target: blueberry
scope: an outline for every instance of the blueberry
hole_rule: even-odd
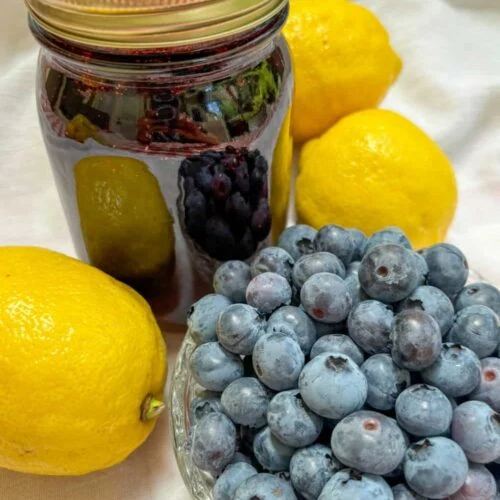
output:
[[[349,334],[354,341],[368,354],[386,353],[390,352],[390,334],[394,316],[392,309],[381,302],[373,300],[366,300],[353,308],[348,317],[347,325]]]
[[[251,206],[240,192],[235,192],[229,196],[224,205],[224,213],[232,227],[235,230],[241,229],[241,225],[247,225],[252,215]]]
[[[426,284],[429,271],[428,267],[427,262],[423,256],[423,255],[417,252],[413,252],[413,256],[416,262],[419,277],[418,281],[418,285],[421,286]]]
[[[322,417],[333,419],[339,419],[361,408],[366,401],[367,393],[367,380],[355,363],[347,356],[337,353],[324,353],[317,356],[304,366],[299,379],[299,387],[303,400],[309,408]]]
[[[203,391],[192,399],[190,403],[190,409],[189,413],[191,426],[193,426],[207,414],[214,413],[223,412],[220,396],[218,393],[209,391]]]
[[[212,180],[211,189],[214,198],[220,201],[226,200],[231,192],[232,186],[231,180],[226,174],[222,173],[218,173],[213,176]]]
[[[450,439],[443,437],[430,437],[412,444],[407,450],[404,463],[404,474],[408,486],[422,496],[436,499],[445,498],[453,494],[461,488],[466,479],[468,471],[468,464],[464,453],[458,444]]]
[[[375,500],[393,500],[392,490],[382,477],[376,475],[364,473],[351,469],[344,469],[339,472],[335,473],[325,486],[318,500]]]
[[[469,396],[469,399],[486,402],[492,409],[500,413],[500,359],[493,357],[481,359],[481,376],[479,384]]]
[[[286,481],[271,474],[266,474],[259,474],[248,479],[239,486],[231,500],[298,500],[291,485]]]
[[[496,350],[500,342],[500,322],[496,313],[488,307],[483,305],[472,305],[464,308],[459,311],[456,316],[448,337],[448,341],[462,344],[475,352],[479,358],[483,358],[492,355]]]
[[[361,366],[361,370],[368,382],[368,390],[367,403],[373,408],[379,410],[392,410],[394,407],[399,394],[409,386],[411,382],[410,374],[408,370],[398,367],[393,361],[390,355],[386,354],[376,354],[365,361]]]
[[[358,273],[352,274],[346,277],[344,282],[346,286],[352,302],[352,307],[356,306],[361,302],[367,300],[369,298],[362,288],[360,283]]]
[[[312,348],[310,355],[311,359],[322,353],[329,352],[340,353],[350,357],[358,366],[362,364],[364,360],[364,354],[356,344],[352,340],[349,336],[342,334],[333,334],[329,335],[326,335],[318,339]]]
[[[466,500],[493,499],[497,491],[495,478],[491,472],[483,465],[470,463],[466,480],[462,487],[454,494],[449,497],[449,500]]]
[[[216,215],[209,218],[205,227],[205,237],[203,242],[204,248],[209,255],[213,258],[222,261],[228,260],[234,258],[236,246],[236,240],[234,235],[228,222],[220,216]]]
[[[267,333],[283,333],[288,335],[297,341],[305,355],[308,355],[317,337],[315,325],[309,316],[300,308],[292,306],[285,306],[276,310],[269,318],[267,325]]]
[[[317,233],[315,229],[307,225],[299,224],[286,228],[281,234],[278,241],[278,246],[284,249],[297,261],[301,256],[315,252],[314,251],[314,239]]]
[[[271,472],[288,470],[291,458],[295,449],[284,444],[273,435],[269,427],[264,427],[255,437],[253,443],[253,449],[256,460],[264,469]]]
[[[331,441],[331,447],[337,459],[346,466],[354,468],[363,472],[381,475],[391,472],[402,462],[407,447],[404,435],[395,420],[377,412],[371,411],[357,411],[342,419],[333,430]]]
[[[287,281],[291,282],[292,276],[292,271],[295,262],[294,260],[287,251],[279,247],[266,247],[257,254],[254,259],[251,266],[252,276],[254,277],[266,272],[276,273],[284,277]]]
[[[232,382],[223,392],[221,398],[221,404],[225,414],[229,416],[234,423],[254,428],[260,428],[266,424],[266,418],[269,402],[269,394],[265,388],[257,379],[250,377],[243,377]]]
[[[200,345],[192,354],[190,360],[190,368],[194,379],[203,387],[211,391],[221,392],[233,381],[243,376],[244,370],[242,361],[239,357],[226,351],[218,342],[210,342]]]
[[[244,303],[246,300],[246,289],[252,278],[250,268],[244,261],[232,261],[224,262],[215,272],[213,280],[213,286],[216,293],[224,296],[233,302],[238,303]]]
[[[298,390],[292,390],[279,393],[270,401],[267,415],[267,419],[269,427],[274,436],[285,445],[295,448],[299,448],[311,445],[318,439],[323,427],[323,419],[306,407]]]
[[[265,239],[269,234],[271,227],[272,220],[271,219],[271,215],[267,199],[264,198],[260,200],[258,207],[252,215],[250,226],[252,234],[257,241],[261,241]]]
[[[221,294],[209,294],[202,298],[192,306],[188,314],[187,323],[188,329],[193,339],[198,345],[208,342],[217,341],[216,328],[218,318],[221,312],[231,305],[231,300]]]
[[[440,390],[435,387],[424,384],[416,384],[406,389],[398,396],[395,407],[397,420],[400,426],[408,432],[415,436],[426,437],[440,435],[447,432],[451,423],[453,411],[451,403],[448,399]]]
[[[316,320],[325,323],[336,323],[344,320],[347,316],[352,305],[352,300],[346,286],[344,281],[335,274],[327,273],[319,273],[310,277],[304,284],[301,290],[301,301],[304,308],[308,314]]]
[[[418,309],[411,309],[403,311],[396,315],[394,321],[391,331],[392,351],[391,349],[392,358],[397,365],[412,371],[418,371],[430,366],[437,360],[441,351],[442,342],[440,330],[438,323],[432,316]]]
[[[404,484],[398,484],[392,488],[392,492],[395,500],[425,500],[425,498],[412,491]]]
[[[334,253],[343,263],[346,267],[353,259],[356,249],[355,242],[351,235],[350,231],[334,224],[330,224],[322,227],[318,232],[314,240],[314,244],[316,251]]]
[[[347,266],[346,271],[346,278],[353,275],[358,276],[359,270],[361,263],[360,259],[352,262]]]
[[[218,476],[230,462],[233,458],[236,451],[236,430],[234,425],[228,417],[221,413],[210,413],[201,419],[193,429],[191,456],[194,464],[201,469],[209,472],[213,475]]]
[[[451,431],[453,440],[457,442],[464,451],[468,459],[476,463],[486,464],[500,458],[500,414],[495,412],[490,406],[483,402],[479,401],[468,401],[461,404],[454,410]]]
[[[290,472],[292,484],[296,491],[307,500],[316,500],[319,496],[325,485],[334,474],[344,467],[337,461],[329,447],[319,444],[314,445],[297,450],[292,457],[290,464]]]
[[[381,244],[375,246],[365,254],[361,262],[359,273],[359,279],[362,287],[369,296],[382,302],[391,303],[397,302],[409,296],[418,285],[419,281],[419,272],[416,261],[411,251],[401,245],[393,244]]]
[[[422,254],[426,260],[429,270],[427,280],[427,284],[439,288],[451,298],[453,298],[461,291],[465,284],[469,273],[467,260],[461,251],[453,245],[445,243],[441,243],[423,250]]]
[[[364,253],[366,244],[367,242],[367,238],[365,234],[358,229],[351,228],[353,229],[348,229],[352,240],[354,244],[354,251],[352,256],[352,260],[361,260]]]
[[[230,463],[231,466],[231,464],[242,463],[246,463],[252,465],[252,461],[251,458],[244,454],[240,452],[236,452],[233,458]]]
[[[374,233],[366,242],[364,249],[365,254],[369,252],[373,248],[377,245],[384,244],[395,244],[400,245],[410,250],[412,249],[411,243],[404,233],[401,229],[397,227],[390,226],[385,228]]]
[[[232,500],[237,489],[245,480],[258,474],[256,470],[253,466],[243,462],[239,462],[228,466],[216,482],[213,489],[213,496],[214,500]]]
[[[455,300],[455,309],[458,311],[466,307],[473,305],[483,305],[489,307],[498,315],[500,315],[500,291],[494,286],[490,284],[481,282],[471,284],[464,287]]]
[[[254,349],[253,356],[253,363],[254,369],[260,381],[273,390],[280,391],[296,388],[301,371],[304,365],[305,359],[304,355],[298,343],[289,336],[281,333],[270,333],[260,337]]]
[[[217,337],[222,346],[231,353],[243,355],[247,355],[251,354],[258,339],[265,332],[266,323],[265,319],[256,309],[249,305],[237,303],[230,306],[223,311],[220,315],[217,324]]]
[[[338,275],[339,277],[344,278],[346,272],[343,264],[338,257],[333,254],[326,252],[316,252],[316,253],[305,255],[297,260],[293,268],[293,283],[297,288],[301,288],[308,279],[315,274],[326,272]]]
[[[423,310],[434,318],[438,323],[443,337],[447,333],[453,324],[454,312],[453,304],[446,294],[436,287],[430,286],[419,286],[399,305],[398,310],[417,309]]]
[[[479,384],[481,377],[481,366],[480,361],[475,353],[466,347],[457,344],[449,343],[445,343],[442,347],[442,351],[434,364],[422,371],[422,378],[425,383],[437,387],[448,396],[455,397],[465,396],[473,391]]]
[[[292,290],[287,280],[277,273],[266,272],[253,278],[248,286],[246,294],[247,302],[264,314],[270,314],[281,306],[290,304],[292,296]]]

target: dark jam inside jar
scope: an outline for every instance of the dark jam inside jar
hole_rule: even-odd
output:
[[[289,125],[292,85],[291,65],[287,47],[279,32],[287,13],[282,13],[249,33],[209,45],[157,50],[91,50],[56,39],[32,25],[33,30],[43,47],[39,63],[38,100],[42,130],[62,201],[79,256],[134,287],[154,304],[169,323],[184,324],[187,308],[205,291],[220,261],[235,259],[247,260],[284,228],[290,182],[292,147]]]

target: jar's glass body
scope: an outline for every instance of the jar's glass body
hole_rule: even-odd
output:
[[[170,324],[183,324],[189,307],[196,298],[206,292],[214,271],[222,260],[250,259],[257,249],[270,242],[284,228],[290,187],[292,144],[289,129],[293,80],[288,48],[279,30],[287,13],[280,13],[281,19],[274,20],[245,38],[194,53],[187,48],[183,51],[120,55],[80,51],[49,38],[32,27],[42,45],[39,61],[37,95],[42,132],[73,239],[79,256],[113,276],[133,286],[151,301],[158,314]]]

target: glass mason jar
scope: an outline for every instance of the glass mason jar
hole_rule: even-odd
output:
[[[187,311],[196,298],[207,292],[214,271],[221,261],[236,259],[247,260],[284,229],[290,188],[292,144],[289,128],[293,81],[289,51],[280,31],[288,14],[288,0],[28,0],[30,29],[41,45],[37,86],[38,109],[43,136],[78,256],[133,287],[149,299],[160,319],[169,324],[184,324]]]

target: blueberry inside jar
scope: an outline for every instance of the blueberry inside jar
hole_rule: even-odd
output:
[[[293,81],[289,51],[281,32],[288,13],[288,0],[187,0],[181,3],[157,0],[116,2],[101,0],[90,7],[86,1],[28,0],[30,28],[41,45],[37,81],[37,101],[43,136],[64,210],[79,257],[140,291],[150,302],[165,324],[184,324],[188,307],[205,292],[219,263],[232,259],[249,260],[258,249],[270,243],[284,228],[291,180],[292,141],[290,134],[290,110]]]

